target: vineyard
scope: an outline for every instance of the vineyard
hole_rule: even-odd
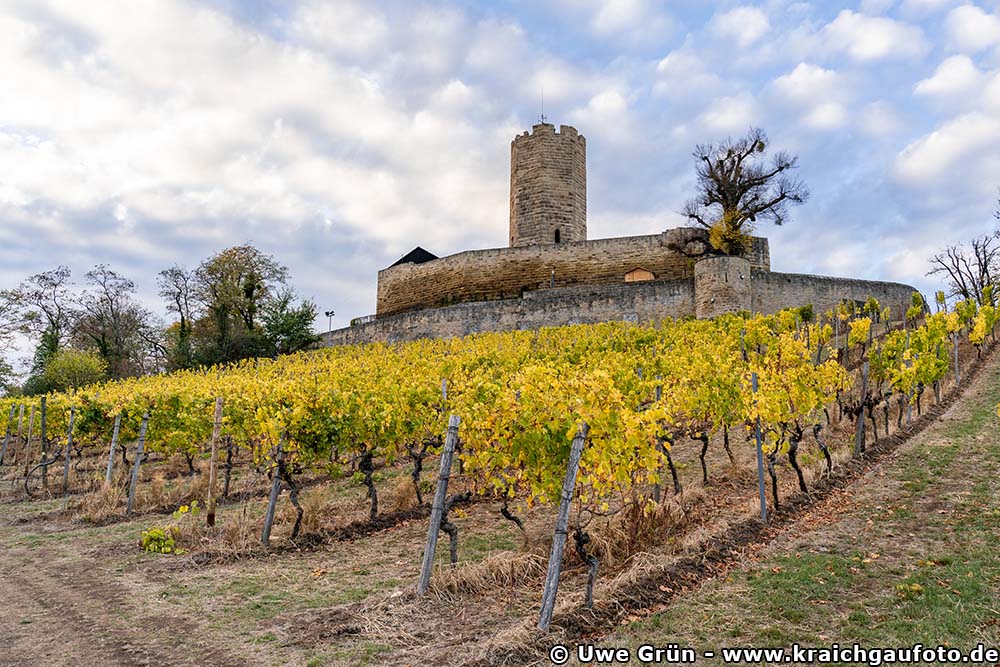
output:
[[[609,628],[651,601],[635,594],[636,583],[712,546],[755,537],[740,527],[789,522],[797,509],[864,467],[864,462],[942,404],[980,363],[995,343],[997,309],[968,301],[931,307],[917,294],[907,313],[892,313],[873,300],[818,314],[806,307],[767,316],[734,313],[712,320],[667,320],[653,326],[613,323],[475,335],[466,338],[331,348],[277,358],[102,384],[31,400],[0,400],[0,494],[4,508],[33,507],[20,521],[108,531],[120,529],[134,559],[193,570],[249,567],[255,561],[296,572],[304,553],[350,562],[354,574],[388,548],[406,566],[381,573],[389,584],[340,598],[303,605],[323,610],[310,616],[281,617],[287,645],[321,654],[319,647],[389,645],[403,665],[429,643],[483,642],[476,664],[524,664],[538,647],[536,627],[570,637]],[[432,638],[413,618],[455,611],[477,609],[483,617]],[[673,584],[661,583],[655,599],[674,595]],[[470,656],[454,654],[440,660],[459,665]],[[678,589],[697,575],[680,573]],[[328,571],[319,565],[311,574],[318,580]],[[448,544],[433,550],[440,531]],[[507,630],[493,643],[497,622]]]

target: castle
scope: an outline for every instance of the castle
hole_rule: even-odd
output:
[[[668,316],[709,318],[723,313],[744,310],[767,313],[809,304],[823,312],[845,299],[861,301],[874,297],[897,313],[905,311],[915,288],[897,283],[771,272],[768,239],[755,237],[747,257],[700,255],[708,246],[705,231],[693,228],[669,229],[660,234],[595,240],[587,239],[586,139],[572,127],[540,123],[515,138],[511,145],[509,247],[462,252],[439,258],[419,246],[379,273],[376,314],[353,320],[351,326],[322,334],[326,345],[466,335],[479,332],[610,321],[651,322]]]

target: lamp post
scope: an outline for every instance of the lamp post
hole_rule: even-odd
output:
[[[325,316],[329,317],[328,318],[328,331],[332,331],[332,318],[335,314],[335,310],[327,310],[329,311],[325,311]]]

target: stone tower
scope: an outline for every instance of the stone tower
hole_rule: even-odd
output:
[[[723,314],[752,309],[751,263],[745,258],[732,256],[709,256],[696,261],[694,265],[695,314],[698,319],[709,319]]]
[[[510,226],[510,247],[583,241],[587,240],[586,219],[586,140],[573,127],[562,125],[557,133],[553,124],[541,123],[533,126],[531,134],[525,132],[514,139],[511,146]]]

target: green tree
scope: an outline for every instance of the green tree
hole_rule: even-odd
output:
[[[45,372],[47,367],[51,361],[59,352],[61,348],[59,337],[55,330],[50,328],[42,331],[35,349],[29,375],[23,387],[23,393],[28,396],[46,393],[54,389],[50,384]]]
[[[16,392],[19,388],[16,383],[16,375],[14,369],[7,361],[0,357],[0,395],[9,395],[13,392]]]
[[[295,296],[291,290],[286,289],[281,291],[275,299],[265,306],[262,319],[265,336],[271,355],[288,354],[308,348],[319,340],[313,329],[313,323],[317,314],[315,302],[304,300],[296,306],[294,302]]]
[[[64,349],[56,353],[49,361],[44,370],[44,378],[49,391],[63,391],[96,383],[107,377],[108,367],[103,358],[95,351],[87,350]]]
[[[305,348],[317,341],[311,325],[316,315],[316,305],[307,300],[298,303],[295,293],[288,285],[288,271],[271,256],[248,244],[226,249],[205,260],[193,272],[176,265],[161,272],[159,278],[160,293],[167,301],[169,310],[180,319],[166,328],[165,334],[169,368],[182,368],[228,362],[250,357],[272,356]]]

